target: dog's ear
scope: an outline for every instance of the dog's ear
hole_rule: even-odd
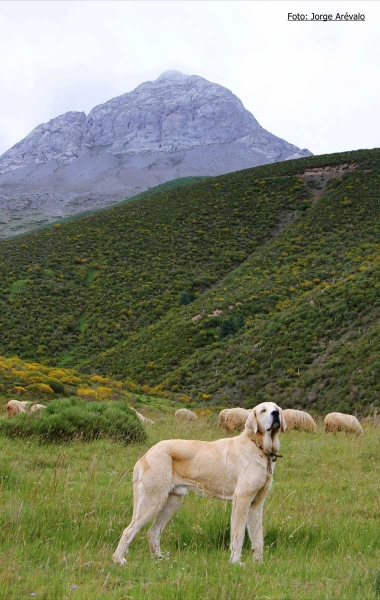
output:
[[[258,425],[255,408],[250,411],[250,413],[245,424],[245,429],[252,431],[255,435],[258,431]]]
[[[284,434],[287,428],[286,422],[284,416],[283,417],[283,412],[281,408],[280,407],[281,424],[281,432]]]

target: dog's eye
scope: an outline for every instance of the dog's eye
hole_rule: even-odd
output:
[[[264,408],[261,410],[261,414],[262,413],[266,412],[266,408]]]

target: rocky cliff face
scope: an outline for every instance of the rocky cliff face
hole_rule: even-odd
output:
[[[30,163],[41,164],[51,160],[55,160],[59,163],[65,163],[77,159],[81,151],[82,142],[86,124],[86,116],[84,112],[69,112],[50,121],[46,124],[42,124],[36,127],[29,135],[6,152],[0,158],[0,173],[4,173],[21,168]]]
[[[172,179],[193,175],[216,175],[262,164],[310,155],[309,150],[302,150],[264,130],[238,98],[227,89],[197,76],[190,76],[174,71],[167,71],[154,81],[143,83],[134,90],[96,107],[86,116],[83,112],[69,112],[35,128],[30,134],[0,157],[0,207],[9,211],[31,210],[49,220],[108,204],[134,195],[148,188]]]

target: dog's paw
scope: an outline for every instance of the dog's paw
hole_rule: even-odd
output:
[[[230,564],[236,565],[241,567],[245,567],[245,563],[239,560],[231,560],[230,558]]]
[[[164,560],[169,561],[170,559],[170,553],[166,551],[163,553],[161,553],[152,555],[152,558],[159,561]]]
[[[124,557],[120,557],[116,555],[114,555],[113,558],[113,562],[122,566],[126,565],[127,562],[125,558]]]

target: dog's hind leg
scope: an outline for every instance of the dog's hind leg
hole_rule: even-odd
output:
[[[143,478],[134,483],[134,506],[132,520],[128,526],[123,532],[113,557],[114,562],[121,565],[125,565],[126,561],[123,555],[128,552],[129,546],[139,531],[153,519],[158,516],[164,507],[168,498],[169,490],[163,489],[158,484],[156,487],[154,479],[147,485]]]
[[[160,547],[160,540],[163,530],[174,514],[181,506],[182,502],[182,496],[174,494],[170,494],[165,505],[161,511],[157,516],[152,526],[148,532],[148,540],[152,555],[159,558],[162,558]]]
[[[118,546],[113,556],[114,563],[125,565],[126,561],[123,555],[128,552],[129,546],[137,534],[143,527],[160,514],[165,506],[170,493],[171,481],[171,458],[167,456],[161,458],[161,462],[165,467],[165,458],[167,463],[165,470],[158,469],[154,472],[144,457],[136,463],[133,474],[134,480],[133,486],[134,490],[134,508],[131,522],[128,527],[124,530],[119,542]]]
[[[113,561],[118,564],[124,565],[126,562],[124,555],[128,552],[129,546],[135,537],[141,529],[160,513],[166,502],[166,496],[159,505],[156,501],[154,504],[147,505],[147,503],[143,503],[139,506],[139,510],[133,514],[131,523],[129,525],[123,532],[116,550],[113,556]]]

